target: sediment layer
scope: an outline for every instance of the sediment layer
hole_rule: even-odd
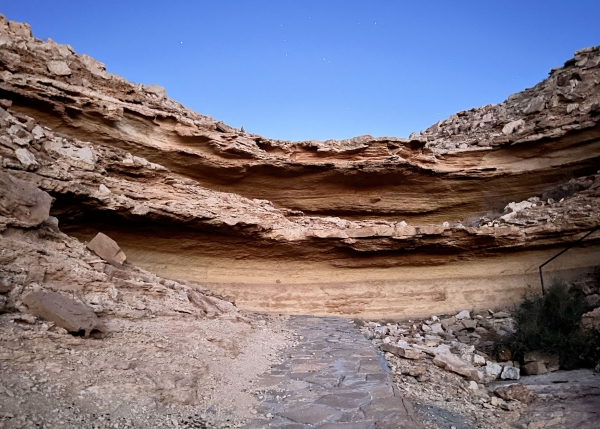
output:
[[[600,47],[583,49],[534,88],[512,95],[503,103],[461,112],[409,138],[364,136],[342,141],[280,141],[246,133],[199,114],[168,98],[164,89],[156,85],[136,85],[108,72],[103,64],[64,45],[34,39],[26,24],[0,22],[0,173],[29,183],[54,197],[51,214],[59,219],[61,230],[86,242],[101,230],[117,241],[131,262],[166,277],[189,280],[234,298],[239,306],[258,311],[376,317],[449,312],[463,308],[504,306],[539,285],[538,265],[600,223],[600,90]],[[570,251],[569,256],[548,266],[546,271],[570,278],[587,273],[598,262],[600,233],[589,236],[586,247]],[[0,231],[28,227],[0,216]]]

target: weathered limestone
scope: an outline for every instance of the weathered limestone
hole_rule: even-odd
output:
[[[413,348],[409,346],[401,346],[390,344],[384,344],[380,347],[382,351],[389,352],[397,356],[402,357],[408,359],[420,359],[422,356],[422,352]]]
[[[98,233],[87,245],[88,248],[106,261],[113,265],[120,266],[125,262],[126,256],[115,241],[103,233]]]
[[[39,292],[33,292],[26,296],[23,301],[27,306],[32,314],[45,320],[51,321],[70,332],[74,332],[85,331],[85,337],[89,336],[90,332],[99,327],[99,320],[91,308],[72,299],[55,292],[41,291]]]
[[[9,174],[0,170],[0,216],[7,218],[7,222],[17,226],[32,227],[38,225],[48,218],[52,198],[48,194],[29,183],[16,178]]]
[[[72,72],[70,68],[68,66],[66,62],[62,61],[50,61],[47,66],[49,71],[53,74],[57,76],[66,76],[71,74]]]
[[[433,362],[436,365],[449,371],[451,371],[469,378],[474,381],[478,382],[482,382],[482,375],[474,366],[466,362],[450,352],[448,348],[438,348],[439,351],[435,355]]]
[[[596,81],[600,72],[598,48],[577,52],[574,59],[534,88],[509,97],[503,104],[462,111],[407,139],[364,136],[342,141],[286,142],[246,133],[189,110],[167,97],[165,89],[155,85],[133,84],[107,72],[104,64],[86,55],[76,54],[69,46],[31,38],[28,28],[5,22],[0,31],[0,91],[11,100],[0,101],[0,168],[56,197],[53,211],[63,230],[87,242],[99,229],[117,240],[132,261],[165,276],[203,283],[219,294],[235,297],[241,308],[262,311],[390,317],[508,306],[537,282],[534,266],[600,222],[600,181],[597,174],[598,128]],[[600,254],[600,241],[593,235],[585,252],[555,263],[551,269],[571,278],[591,269]],[[450,324],[462,336],[479,335],[469,318]],[[433,325],[427,335],[441,335],[440,328]]]

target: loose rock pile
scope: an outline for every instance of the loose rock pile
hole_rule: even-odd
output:
[[[502,311],[494,312],[488,311],[472,314],[465,309],[452,317],[440,318],[434,316],[426,320],[413,320],[405,323],[381,325],[375,322],[367,322],[363,330],[365,334],[373,338],[374,343],[379,345],[382,351],[402,358],[419,361],[432,359],[432,363],[437,366],[464,376],[477,383],[489,383],[497,379],[511,379],[518,380],[520,376],[520,363],[512,360],[511,352],[507,350],[498,356],[503,359],[498,362],[491,357],[494,337],[507,335],[514,332],[512,320],[508,312]]]
[[[600,47],[591,47],[575,52],[574,58],[566,62],[563,67],[556,67],[550,73],[549,78],[534,87],[513,95],[500,105],[489,105],[460,112],[445,120],[439,122],[418,135],[414,133],[413,138],[427,141],[426,146],[439,154],[482,149],[508,144],[520,144],[544,138],[554,138],[565,134],[571,129],[594,126],[600,112],[600,95],[594,89],[600,77],[597,67],[600,62]]]
[[[513,321],[508,311],[491,311],[471,312],[464,310],[454,315],[442,317],[434,316],[424,320],[410,320],[394,323],[360,322],[360,330],[382,351],[394,374],[397,386],[415,404],[431,428],[444,427],[512,428],[573,427],[560,425],[568,419],[568,412],[542,414],[538,410],[549,408],[548,402],[567,397],[562,391],[547,393],[546,385],[552,381],[529,382],[527,376],[543,377],[560,370],[558,355],[547,355],[536,351],[526,353],[521,361],[515,360],[507,347],[495,345],[494,339],[514,333]],[[574,401],[573,409],[578,409],[583,398],[589,395],[600,395],[600,378],[590,390],[584,384],[588,382],[583,377],[584,388],[578,385],[565,387],[571,393],[569,398]],[[598,281],[594,275],[574,283],[572,287],[584,291],[588,297],[594,297],[598,291]],[[599,307],[583,316],[583,328],[592,327],[600,318]],[[582,420],[583,427],[589,427],[590,421],[589,415]],[[585,377],[593,377],[592,371],[588,369]],[[587,300],[594,304],[595,297]]]

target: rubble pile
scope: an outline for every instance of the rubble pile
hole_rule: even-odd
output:
[[[434,429],[437,423],[455,424],[457,428],[466,425],[482,428],[538,428],[556,425],[560,428],[568,419],[568,413],[549,413],[542,416],[538,409],[552,408],[550,404],[566,397],[563,391],[548,391],[545,383],[557,383],[543,379],[552,373],[563,374],[566,379],[570,379],[569,373],[560,371],[559,357],[535,351],[527,352],[521,360],[514,359],[511,350],[497,342],[498,338],[509,336],[514,333],[514,323],[508,310],[479,312],[465,310],[453,315],[384,323],[358,321],[361,332],[379,348],[390,366],[397,387],[419,408]],[[577,407],[585,396],[600,397],[600,379],[595,383],[593,370],[581,370],[576,377],[582,377],[581,383],[590,383],[594,387],[566,386],[569,396]],[[570,286],[586,293],[588,297],[595,297],[599,291],[598,278],[587,277]],[[598,307],[584,315],[583,329],[592,328],[599,319]],[[593,299],[587,299],[590,309],[597,307],[598,303]],[[593,422],[586,420],[584,427]]]
[[[566,62],[563,66],[552,69],[548,78],[534,87],[512,95],[503,103],[496,105],[489,105],[460,112],[445,120],[439,122],[418,135],[414,134],[414,138],[426,141],[426,147],[439,154],[495,147],[507,144],[518,145],[546,138],[554,138],[562,136],[575,129],[593,127],[597,124],[600,113],[600,96],[595,88],[599,81],[600,47],[592,47],[576,51],[574,57]]]

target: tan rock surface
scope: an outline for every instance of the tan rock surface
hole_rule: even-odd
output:
[[[87,248],[106,261],[117,266],[122,266],[126,259],[126,257],[116,242],[106,235],[100,232],[87,244]]]
[[[284,142],[245,133],[192,111],[169,99],[163,87],[134,85],[106,71],[105,65],[86,55],[76,55],[69,46],[37,40],[19,26],[0,25],[7,41],[0,49],[0,96],[10,99],[0,111],[0,151],[2,170],[56,197],[52,210],[63,230],[87,242],[101,230],[117,242],[131,262],[166,277],[198,282],[217,293],[236,297],[238,305],[251,310],[293,313],[392,316],[505,306],[538,285],[537,266],[600,222],[598,158],[600,152],[595,83],[600,72],[598,48],[583,50],[536,87],[510,97],[503,104],[464,111],[406,139],[361,137],[343,141]],[[588,238],[588,248],[574,250],[546,268],[548,275],[571,277],[587,273],[597,264],[600,247],[597,234]],[[48,70],[49,61],[65,62],[72,75],[57,76]],[[23,163],[16,151],[27,150],[36,163]]]
[[[10,174],[0,170],[0,222],[16,226],[28,227],[37,226],[46,220],[49,216],[52,199],[46,192],[40,190],[35,186],[28,182],[15,178]]]
[[[84,331],[87,338],[93,329],[99,328],[99,321],[96,315],[90,307],[58,293],[49,291],[37,291],[26,295],[23,299],[23,303],[27,306],[30,313],[37,317],[54,323],[58,326],[70,332]]]

